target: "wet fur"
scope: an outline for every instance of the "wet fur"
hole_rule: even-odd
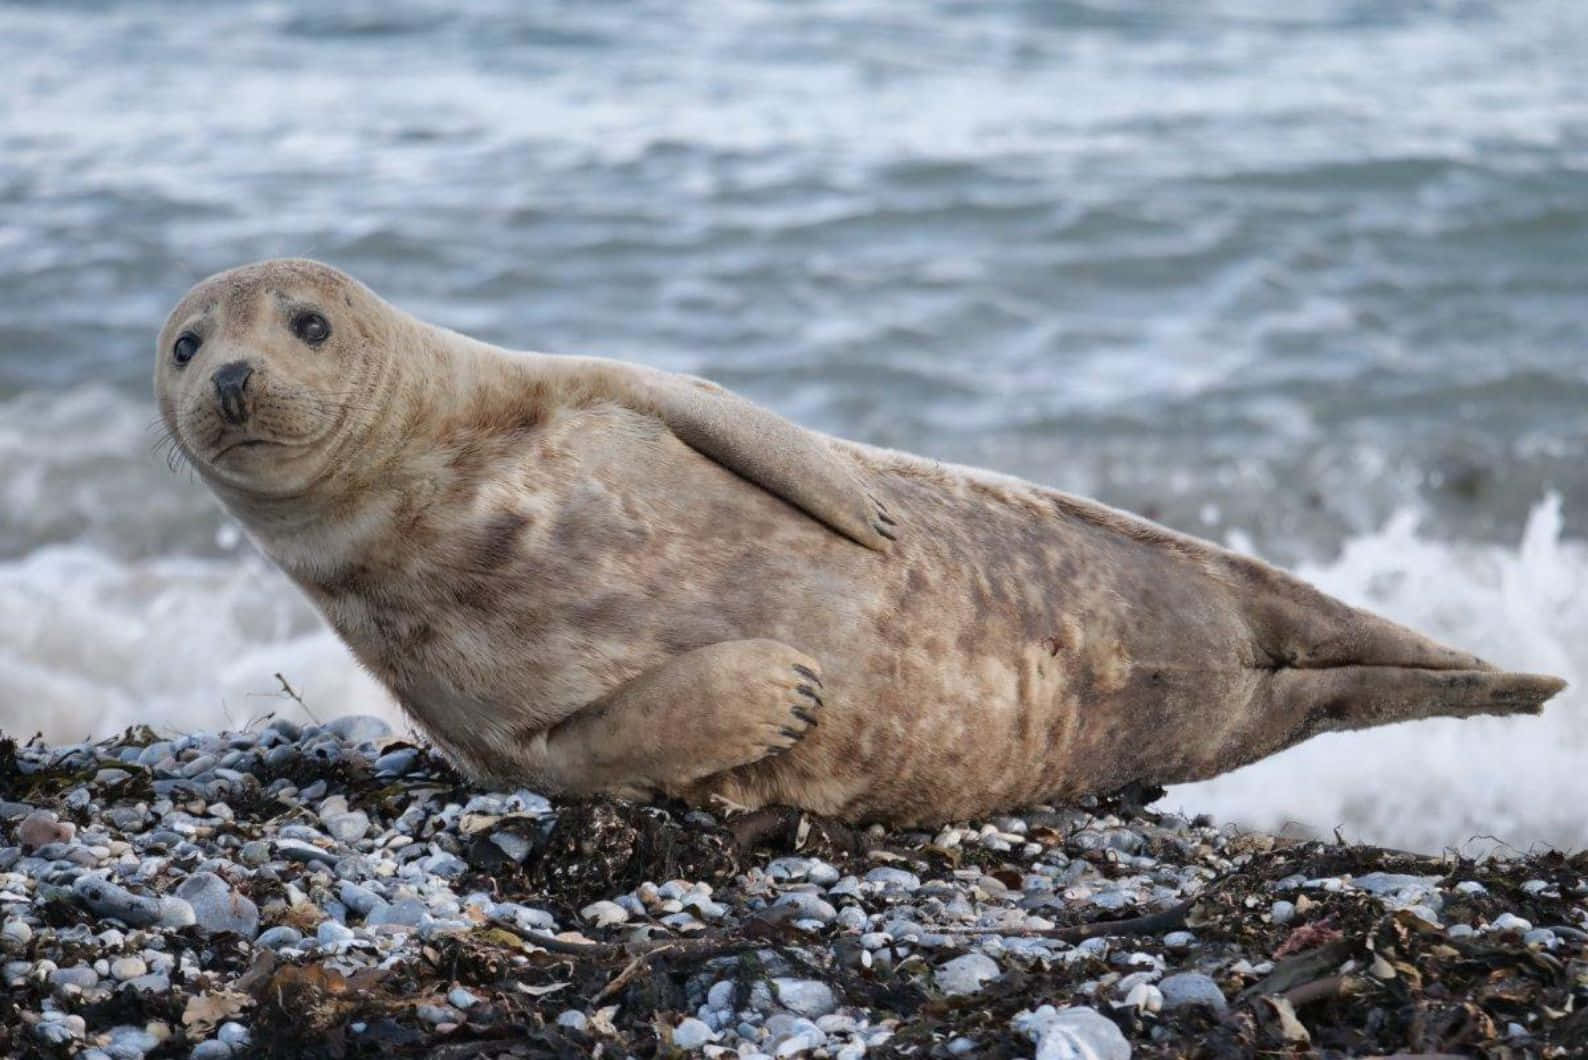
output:
[[[717,795],[741,807],[786,803],[856,820],[935,821],[1145,782],[1169,783],[1213,776],[1321,732],[1423,716],[1536,710],[1560,682],[1505,673],[1331,599],[1275,569],[1094,503],[1021,481],[806,433],[706,383],[611,361],[509,353],[414,320],[334,270],[308,262],[272,262],[216,277],[190,292],[161,335],[161,358],[186,320],[210,320],[216,343],[256,358],[258,429],[317,441],[301,456],[258,450],[216,467],[203,449],[216,415],[197,372],[156,371],[162,412],[195,467],[262,546],[305,590],[357,655],[463,769],[483,780],[581,789],[573,764],[595,771],[602,731],[616,744],[651,740],[653,756],[706,759],[689,719],[735,722],[759,675],[805,657],[823,676],[821,719],[783,753],[699,778],[679,767],[601,785],[635,795],[660,788],[704,803]],[[279,306],[307,302],[327,306],[335,328],[329,366],[302,357],[280,325]],[[712,644],[756,641],[702,678],[623,698],[623,690]],[[623,725],[656,727],[645,739],[619,740]]]

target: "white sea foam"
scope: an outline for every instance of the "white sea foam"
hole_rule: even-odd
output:
[[[170,730],[235,728],[265,713],[301,720],[353,712],[400,716],[388,696],[357,664],[286,578],[257,556],[224,559],[160,558],[121,562],[85,545],[42,548],[17,561],[0,564],[0,729],[20,736],[39,731],[52,742],[107,735],[139,722]],[[276,674],[285,676],[308,710],[285,694]]]
[[[1273,830],[1291,824],[1325,836],[1338,828],[1346,838],[1426,851],[1453,847],[1474,854],[1500,843],[1523,850],[1541,844],[1575,849],[1588,845],[1588,819],[1582,814],[1583,766],[1588,748],[1588,694],[1583,685],[1588,658],[1588,544],[1562,538],[1562,499],[1553,493],[1533,508],[1518,547],[1442,543],[1419,533],[1417,516],[1403,511],[1378,532],[1350,539],[1334,562],[1303,567],[1298,573],[1327,591],[1511,669],[1555,674],[1572,684],[1537,717],[1426,721],[1360,732],[1324,736],[1242,770],[1204,783],[1175,787],[1161,804]]]

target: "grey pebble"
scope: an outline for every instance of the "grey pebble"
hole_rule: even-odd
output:
[[[886,890],[913,892],[920,888],[921,882],[917,875],[908,871],[886,866],[872,869],[865,876],[866,882],[880,885]]]
[[[1159,982],[1158,986],[1163,996],[1163,1008],[1167,1011],[1186,1005],[1199,1004],[1209,1006],[1216,1011],[1221,1011],[1228,1005],[1224,995],[1212,978],[1201,972],[1181,972],[1166,977]]]
[[[227,1060],[234,1055],[232,1048],[226,1043],[211,1039],[201,1042],[193,1048],[190,1054],[190,1060]]]
[[[818,980],[805,980],[792,978],[778,977],[771,980],[778,1004],[797,1014],[813,1019],[829,1014],[836,1008],[836,1001],[831,987]]]
[[[260,934],[255,941],[256,947],[274,950],[297,945],[303,938],[302,933],[294,927],[282,925],[268,929]]]
[[[688,1051],[696,1050],[720,1037],[707,1024],[698,1019],[690,1017],[683,1019],[672,1031],[672,1043],[675,1047]]]
[[[401,748],[384,754],[377,758],[373,766],[375,774],[379,777],[392,777],[399,776],[413,769],[419,758],[419,750],[412,748]]]
[[[353,843],[365,837],[370,828],[370,820],[364,812],[356,810],[328,817],[323,822],[327,833],[333,838],[342,843]]]
[[[1016,1028],[1036,1042],[1035,1060],[1129,1060],[1133,1052],[1128,1041],[1115,1023],[1094,1009],[1083,1006],[1075,1006],[1058,1009],[1046,1004],[1034,1012],[1021,1012],[1012,1021]]]
[[[162,920],[161,904],[155,899],[135,894],[100,877],[79,876],[72,884],[72,891],[77,900],[95,915],[117,919],[133,927],[147,927]]]
[[[831,923],[837,916],[837,911],[833,906],[818,895],[808,892],[795,891],[784,893],[774,903],[773,908],[785,908],[794,910],[799,918],[819,921],[823,924]]]
[[[209,871],[191,874],[177,889],[177,897],[187,902],[192,908],[195,925],[208,934],[230,932],[251,940],[258,931],[259,914],[255,903],[244,895],[234,892],[224,880]]]
[[[985,983],[999,978],[1002,973],[997,962],[980,953],[970,953],[952,959],[939,966],[934,973],[934,979],[939,989],[949,996],[969,994],[979,991]]]

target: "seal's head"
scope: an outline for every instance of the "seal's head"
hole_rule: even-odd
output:
[[[223,493],[260,498],[301,494],[334,470],[338,452],[368,429],[385,383],[393,314],[372,292],[343,273],[313,261],[288,259],[263,262],[217,274],[194,287],[174,309],[161,332],[156,351],[155,391],[163,420],[183,452],[206,479]]]

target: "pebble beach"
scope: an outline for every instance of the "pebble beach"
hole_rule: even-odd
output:
[[[731,818],[676,806],[554,801],[534,792],[473,790],[440,758],[377,718],[351,715],[320,726],[270,720],[244,731],[174,735],[138,728],[96,743],[0,743],[0,1044],[3,1055],[108,1058],[290,1056],[758,1057],[967,1056],[1066,1058],[1397,1055],[1572,1056],[1588,1047],[1588,857],[1544,851],[1478,861],[1268,835],[1142,809],[1129,799],[1047,808],[925,832],[850,829],[793,813],[749,836]]]

